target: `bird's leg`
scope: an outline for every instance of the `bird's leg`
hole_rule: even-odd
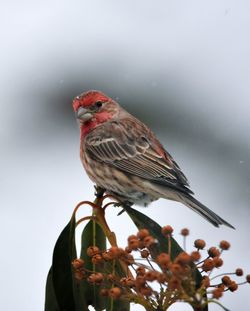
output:
[[[94,186],[95,190],[95,194],[96,198],[95,200],[95,204],[100,205],[98,204],[100,200],[103,196],[106,190],[102,188],[97,185]]]

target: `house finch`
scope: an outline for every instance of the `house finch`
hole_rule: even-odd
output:
[[[231,225],[201,203],[192,196],[193,192],[190,190],[188,181],[177,164],[148,127],[136,118],[120,107],[118,103],[101,92],[91,90],[76,97],[73,101],[73,107],[80,125],[80,155],[82,163],[88,175],[95,184],[125,204],[136,204],[146,206],[151,202],[159,198],[163,198],[181,202],[205,218],[215,226],[223,224],[233,228]]]

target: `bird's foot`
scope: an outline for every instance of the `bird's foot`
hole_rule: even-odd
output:
[[[102,198],[105,192],[105,189],[102,188],[96,185],[94,186],[95,190],[95,195],[97,199],[98,199]]]

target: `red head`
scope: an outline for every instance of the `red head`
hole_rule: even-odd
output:
[[[98,102],[105,102],[112,101],[112,99],[111,99],[104,94],[98,91],[92,90],[85,92],[80,95],[75,97],[73,101],[73,108],[75,112],[79,109],[79,107],[87,108]]]
[[[117,112],[119,107],[117,103],[110,98],[104,94],[98,91],[91,90],[86,92],[85,92],[78,96],[74,98],[73,103],[73,108],[76,114],[77,119],[80,121],[81,127],[86,135],[89,131],[97,126],[101,123],[105,122],[112,118]]]

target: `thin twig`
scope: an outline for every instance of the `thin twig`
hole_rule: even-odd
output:
[[[84,217],[78,220],[75,225],[75,228],[81,223],[86,220],[93,220],[96,218],[93,216],[88,216]]]

